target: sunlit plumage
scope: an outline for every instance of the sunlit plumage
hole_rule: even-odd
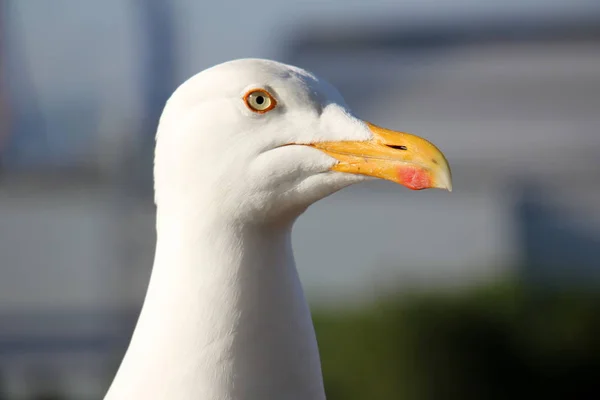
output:
[[[157,207],[157,244],[152,276],[142,311],[128,350],[105,399],[317,400],[325,398],[318,349],[309,309],[298,277],[291,248],[291,231],[294,221],[310,204],[343,188],[371,177],[389,179],[414,189],[451,188],[450,170],[442,153],[430,143],[416,136],[386,130],[361,121],[352,114],[334,87],[302,69],[266,60],[235,60],[201,72],[178,88],[166,105],[158,128],[155,158],[155,199]]]

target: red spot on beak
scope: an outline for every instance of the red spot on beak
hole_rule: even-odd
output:
[[[431,187],[431,179],[430,175],[427,170],[420,168],[412,166],[402,166],[397,168],[397,174],[399,183],[413,190],[419,190],[426,189]]]

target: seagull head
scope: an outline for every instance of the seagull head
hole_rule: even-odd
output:
[[[295,217],[313,203],[349,185],[373,178],[386,179],[416,190],[431,188],[451,189],[451,173],[448,163],[441,151],[427,140],[411,134],[389,130],[357,118],[351,111],[338,91],[326,81],[300,68],[268,60],[242,59],[221,64],[201,72],[182,84],[168,100],[159,123],[155,159],[155,191],[157,206],[171,209],[208,208],[233,220],[248,222],[267,222],[279,220],[286,216]]]

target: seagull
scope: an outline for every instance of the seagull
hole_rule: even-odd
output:
[[[300,68],[264,59],[239,59],[220,64],[196,74],[177,88],[165,105],[157,128],[154,169],[157,238],[154,263],[146,295],[131,341],[105,398],[109,400],[167,399],[178,400],[324,400],[325,396],[318,345],[309,309],[296,268],[292,250],[291,233],[294,222],[311,204],[352,184],[376,178],[392,181],[414,190],[437,188],[451,190],[451,170],[442,152],[430,142],[416,135],[388,130],[357,118],[332,84]]]

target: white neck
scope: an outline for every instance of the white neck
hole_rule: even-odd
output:
[[[276,227],[236,225],[220,219],[191,222],[198,210],[179,210],[168,215],[159,208],[157,223],[158,237],[154,266],[146,298],[130,345],[114,381],[105,399],[259,400],[278,399],[325,400],[318,349],[310,314],[296,270],[291,247],[291,223]]]

